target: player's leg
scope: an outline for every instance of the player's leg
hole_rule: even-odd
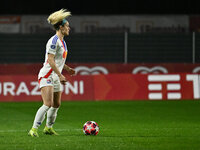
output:
[[[42,123],[45,118],[45,115],[47,111],[48,111],[51,106],[53,102],[53,87],[51,86],[45,86],[47,87],[43,87],[41,90],[41,95],[43,100],[43,104],[38,110],[36,114],[33,126],[34,128],[38,128]]]
[[[54,92],[54,96],[53,103],[52,107],[48,110],[47,115],[47,124],[46,124],[48,128],[52,127],[55,122],[57,116],[57,112],[60,106],[61,102],[61,92]]]
[[[48,110],[47,115],[47,119],[46,126],[43,131],[46,134],[55,135],[59,135],[54,131],[53,127],[53,123],[54,125],[57,115],[57,113],[61,103],[61,93],[60,91],[58,92],[54,92],[54,96],[53,103],[52,107]]]
[[[44,86],[46,87],[42,87],[41,90],[41,95],[43,100],[43,104],[38,110],[35,116],[35,117],[32,129],[29,131],[29,135],[38,137],[37,130],[38,128],[42,123],[44,121],[46,112],[48,111],[51,106],[53,102],[53,96],[54,98],[53,94],[54,92],[53,86]]]
[[[47,117],[46,126],[43,131],[46,134],[55,135],[59,135],[54,131],[53,127],[53,123],[54,125],[57,115],[57,113],[61,103],[61,85],[58,77],[57,76],[53,76],[54,82],[53,81],[54,86],[54,90],[53,101],[51,108],[49,109],[47,113]]]

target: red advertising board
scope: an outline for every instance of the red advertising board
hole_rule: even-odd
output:
[[[28,75],[30,76],[16,75],[12,75],[14,76],[8,75],[10,76],[0,76],[0,101],[37,101],[41,100],[40,92],[38,88],[38,84],[37,79],[35,76]]]
[[[76,101],[89,100],[175,100],[185,100],[200,99],[200,74],[110,74],[108,75],[90,75],[82,76],[78,75],[70,78],[68,78],[68,82],[63,88],[62,100]],[[40,92],[38,86],[37,80],[37,76],[27,75],[10,75],[6,76],[0,76],[0,101],[40,101],[41,99]]]
[[[143,90],[144,89],[146,89],[147,82],[147,77],[146,75],[142,75],[122,74],[113,74],[111,75],[100,75],[94,76],[94,88],[95,92],[94,96],[96,100],[141,100],[147,100],[148,94],[148,92]]]

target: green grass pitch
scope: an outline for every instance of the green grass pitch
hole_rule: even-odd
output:
[[[102,101],[97,102],[62,102],[62,106],[59,110],[57,119],[54,128],[60,135],[58,136],[42,135],[42,129],[44,129],[45,121],[39,129],[40,138],[32,138],[27,135],[28,131],[31,127],[37,109],[41,106],[42,102],[19,102],[15,103],[11,102],[4,102],[0,103],[0,150],[80,150],[84,150],[88,149],[97,150],[164,150],[179,150],[200,149],[200,101],[112,101],[108,102]],[[94,120],[100,125],[100,133],[96,136],[87,136],[83,134],[82,129],[84,123],[90,120]]]

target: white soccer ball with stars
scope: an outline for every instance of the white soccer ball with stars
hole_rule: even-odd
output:
[[[99,128],[98,124],[94,121],[87,121],[83,126],[83,131],[85,135],[97,135],[99,132]]]

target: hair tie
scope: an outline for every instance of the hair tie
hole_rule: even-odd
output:
[[[62,26],[67,22],[66,18],[65,20],[64,18],[62,21]]]

